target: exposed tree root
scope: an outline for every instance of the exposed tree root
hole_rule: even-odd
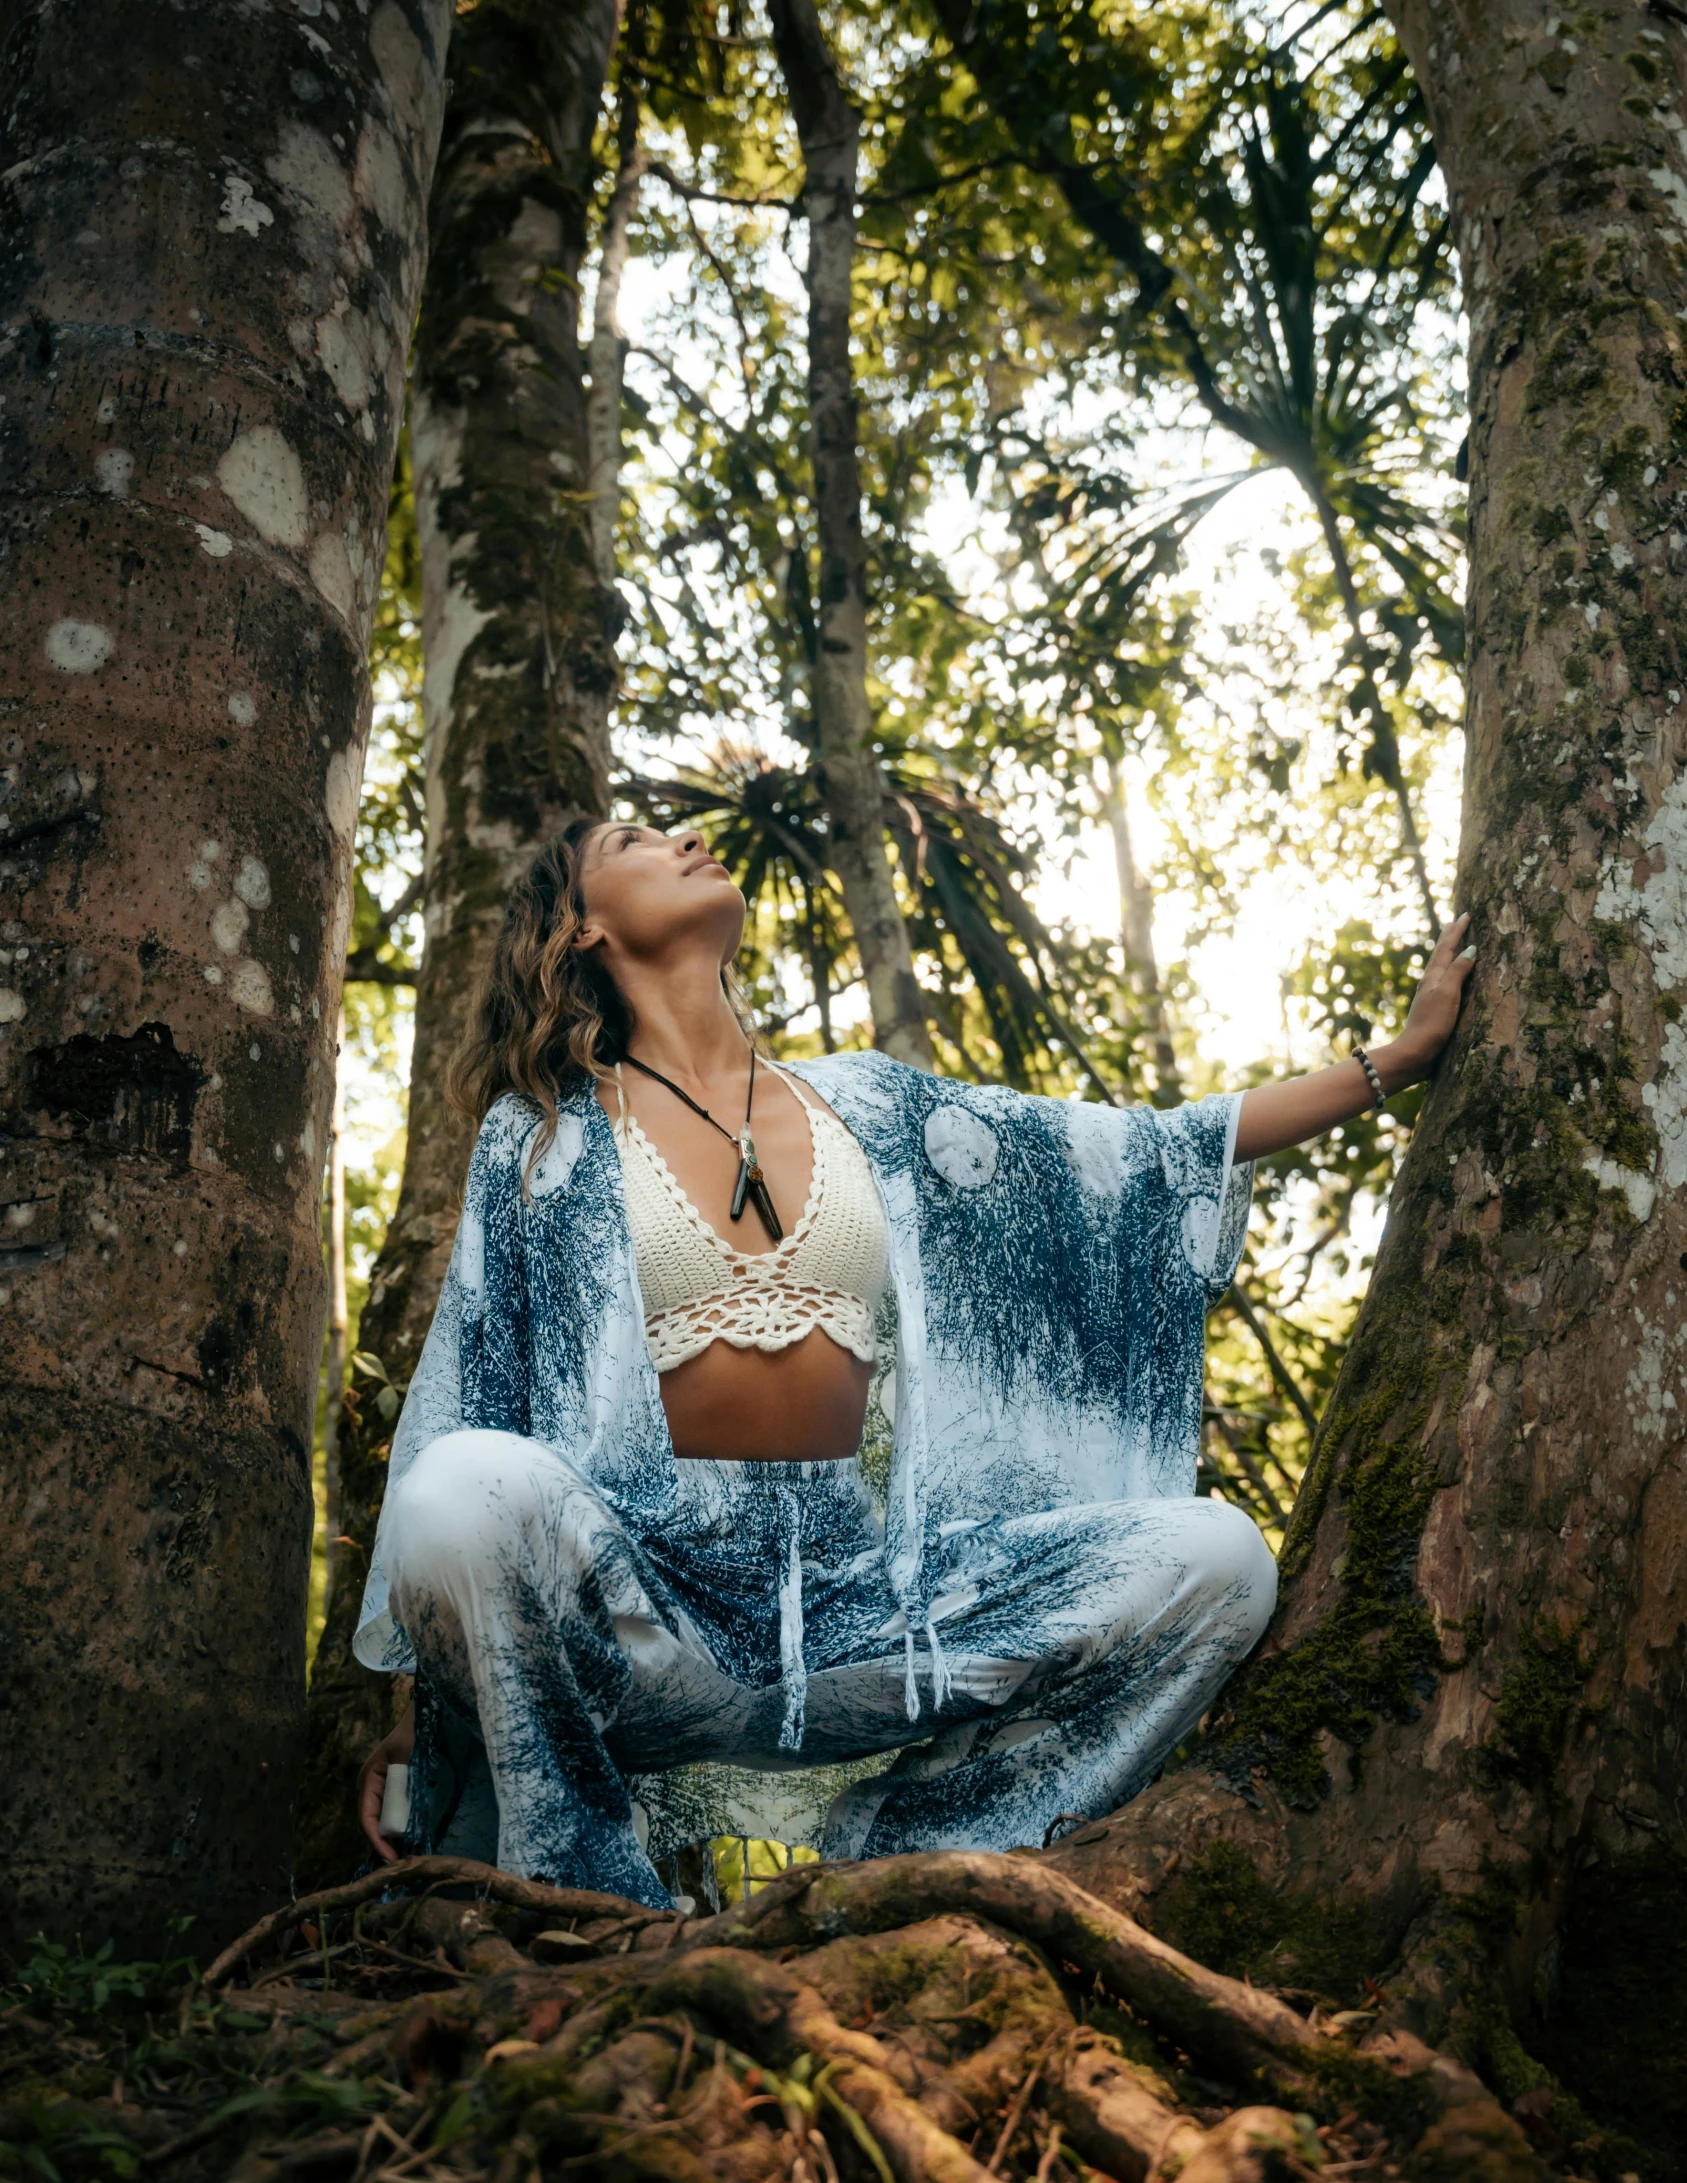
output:
[[[1307,2021],[1275,1996],[1207,1970],[1072,1882],[1027,1858],[951,1851],[842,1867],[796,1866],[753,1899],[691,1929],[680,1945],[790,1946],[842,1933],[879,1931],[947,1910],[990,1918],[1101,1983],[1165,2035],[1217,2067],[1268,2093],[1306,2103],[1316,2079]]]
[[[469,1886],[491,1899],[520,1908],[549,1911],[561,1918],[612,1918],[630,1927],[653,1923],[672,1923],[674,1916],[614,1895],[554,1887],[509,1874],[477,1861],[429,1855],[401,1860],[347,1883],[302,1897],[263,1918],[214,1960],[204,1975],[209,1986],[222,1985],[236,1968],[277,1936],[310,1919],[422,1884]]]
[[[854,1866],[794,1868],[747,1903],[675,1936],[675,1945],[791,1946],[839,1932],[873,1932],[949,1909],[988,1918],[1095,1981],[1200,2063],[1269,2097],[1315,2113],[1335,2085],[1379,2105],[1389,2101],[1421,2130],[1455,2110],[1493,2109],[1495,2142],[1512,2141],[1532,2167],[1523,2133],[1471,2071],[1400,2032],[1377,2033],[1354,2046],[1320,2037],[1306,2018],[1273,1994],[1203,1967],[1046,1864],[1034,1859],[956,1852],[884,1860]]]
[[[1415,2156],[1426,2183],[1533,2183],[1541,2172],[1516,2127],[1468,2073],[1418,2047],[1328,2036],[1278,1997],[1203,1969],[1037,1860],[956,1854],[793,1870],[748,1903],[714,1918],[681,1920],[606,1897],[547,1887],[448,1859],[419,1859],[288,1907],[228,1949],[182,2005],[179,2049],[196,2073],[165,2118],[127,2097],[99,2098],[108,2056],[83,2077],[0,2054],[0,2139],[39,2144],[60,2183],[136,2173],[178,2183],[545,2183],[577,2175],[625,2183],[1087,2183],[1298,2183],[1334,2160],[1346,2183],[1382,2183]],[[26,2003],[3,2024],[50,2048],[58,2035]],[[236,1991],[221,1983],[242,1964],[253,1983]],[[471,1881],[478,1900],[435,1892]]]

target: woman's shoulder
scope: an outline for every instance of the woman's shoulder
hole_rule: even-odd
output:
[[[519,1093],[506,1092],[493,1102],[480,1124],[476,1140],[477,1154],[498,1158],[519,1151],[543,1118],[543,1111],[537,1102]]]
[[[471,1164],[471,1197],[477,1192],[489,1202],[510,1200],[524,1213],[537,1213],[549,1201],[567,1199],[577,1212],[582,1199],[581,1180],[586,1180],[585,1198],[600,1197],[612,1174],[618,1186],[619,1166],[594,1083],[589,1079],[561,1094],[551,1117],[537,1101],[512,1091],[503,1095],[489,1109],[480,1127]]]
[[[925,1073],[871,1049],[827,1054],[798,1062],[780,1064],[807,1084],[853,1129],[871,1120],[882,1121],[907,1108]]]
[[[480,1125],[479,1136],[491,1143],[522,1142],[545,1120],[545,1110],[539,1101],[525,1094],[513,1090],[504,1092],[492,1103]],[[561,1091],[556,1102],[556,1114],[560,1117],[583,1115],[596,1098],[595,1082],[587,1077]]]
[[[495,1100],[482,1120],[475,1139],[473,1165],[489,1173],[507,1170],[518,1176],[526,1161],[536,1133],[545,1127],[547,1116],[539,1101],[510,1090]],[[592,1099],[589,1086],[583,1095],[572,1089],[558,1099],[552,1139],[560,1132],[578,1145],[585,1106]]]

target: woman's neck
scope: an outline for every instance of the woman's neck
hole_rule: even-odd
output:
[[[691,1089],[739,1076],[748,1068],[749,1048],[745,1033],[722,988],[719,961],[705,958],[696,961],[616,964],[613,975],[636,1025],[628,1044],[630,1056]]]

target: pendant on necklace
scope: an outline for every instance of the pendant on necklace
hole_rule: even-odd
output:
[[[770,1196],[748,1127],[741,1131],[738,1139],[741,1156],[731,1204],[730,1216],[735,1223],[742,1215],[746,1199],[753,1203],[762,1224],[770,1239],[776,1244],[782,1240],[784,1232]]]

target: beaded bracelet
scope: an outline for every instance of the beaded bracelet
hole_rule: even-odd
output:
[[[1364,1073],[1371,1091],[1373,1108],[1379,1110],[1385,1105],[1387,1096],[1378,1073],[1364,1047],[1356,1044],[1353,1049],[1353,1056],[1359,1063]]]

